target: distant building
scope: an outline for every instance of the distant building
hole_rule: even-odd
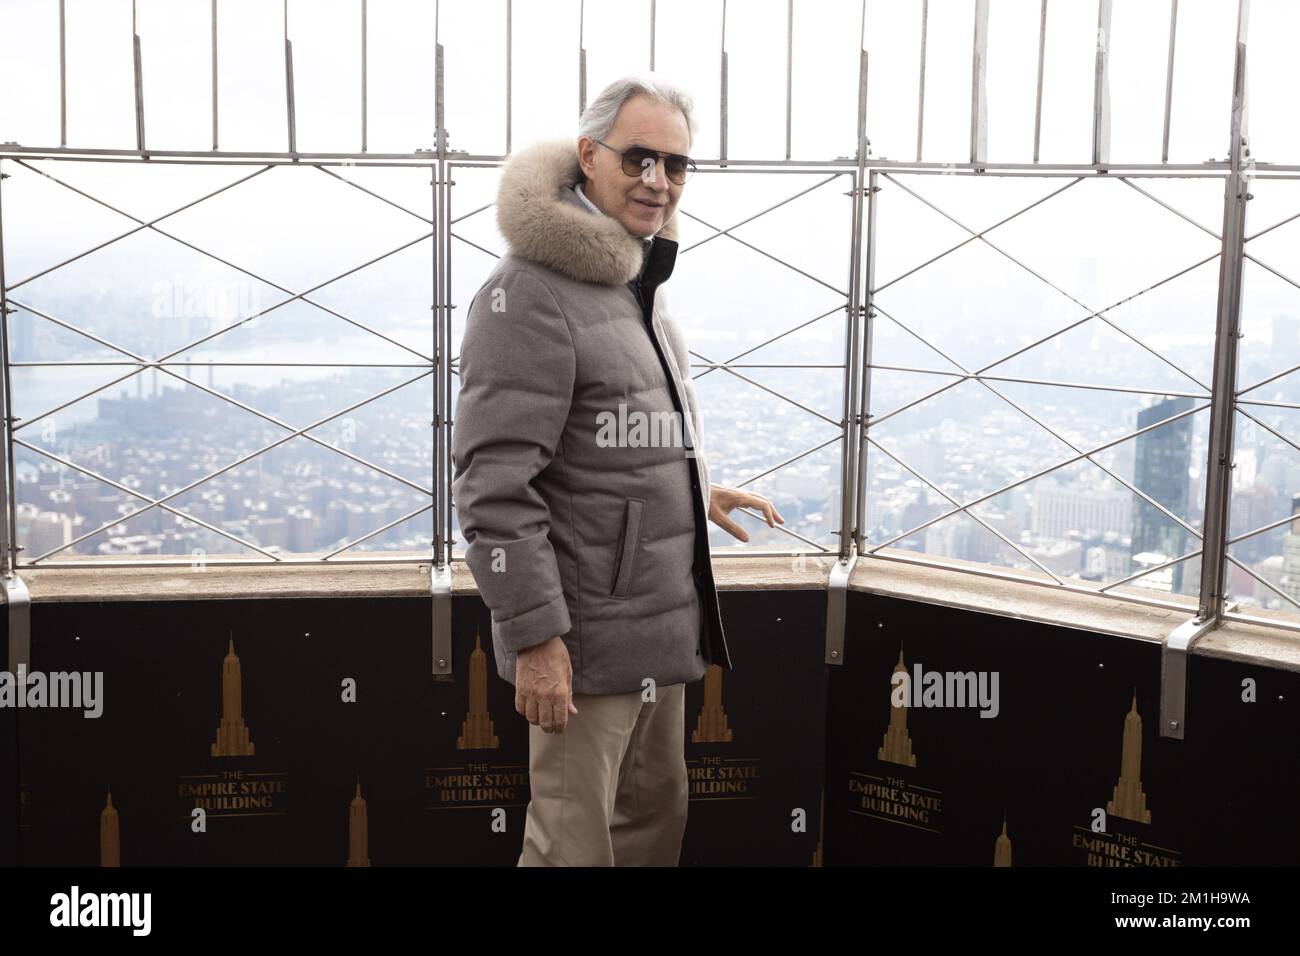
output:
[[[1170,512],[1186,520],[1189,491],[1189,471],[1191,448],[1191,415],[1140,434],[1136,440],[1134,475],[1134,485]],[[1134,518],[1131,549],[1135,562],[1131,571],[1156,565],[1183,555],[1187,550],[1187,531],[1142,498],[1134,501]],[[1193,407],[1193,399],[1185,396],[1163,399],[1140,411],[1137,417],[1137,429],[1146,428]],[[1184,561],[1170,568],[1170,576],[1159,581],[1143,578],[1138,583],[1181,594],[1185,565]]]
[[[1300,526],[1300,521],[1293,520],[1282,527],[1286,529],[1283,541],[1282,562],[1279,589],[1293,599],[1300,601]],[[1291,512],[1293,519],[1300,519],[1300,494],[1292,495]]]

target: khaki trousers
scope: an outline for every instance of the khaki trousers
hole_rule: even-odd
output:
[[[656,701],[642,701],[642,691],[610,695],[573,695],[578,714],[570,714],[565,732],[548,734],[535,725],[529,727],[531,801],[527,808],[523,847],[517,866],[677,866],[686,825],[689,794],[683,748],[685,685],[680,683],[656,688]]]

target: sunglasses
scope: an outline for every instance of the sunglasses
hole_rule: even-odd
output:
[[[654,169],[661,158],[664,162],[665,173],[669,181],[678,185],[683,185],[697,169],[693,160],[684,155],[663,153],[643,147],[634,146],[624,150],[617,149],[597,139],[598,144],[621,155],[623,172],[630,177],[645,177],[648,171]]]

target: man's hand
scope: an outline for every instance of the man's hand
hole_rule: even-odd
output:
[[[774,520],[783,524],[784,519],[769,500],[759,495],[717,485],[711,483],[708,519],[743,542],[749,542],[749,534],[727,516],[734,508],[744,506],[756,508],[762,511],[769,527],[775,527]]]
[[[538,724],[545,733],[563,733],[567,724],[568,715],[579,713],[572,702],[572,672],[570,656],[561,636],[555,636],[542,643],[522,650],[517,654],[515,708],[532,724]]]

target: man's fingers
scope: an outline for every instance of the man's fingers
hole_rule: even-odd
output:
[[[530,724],[537,724],[539,721],[539,706],[538,697],[529,694],[526,698],[526,717]]]
[[[568,720],[568,706],[566,696],[561,695],[555,702],[553,706],[553,732],[558,733],[564,733],[566,729]]]
[[[722,515],[717,522],[721,527],[733,536],[744,542],[749,540],[748,534],[735,522],[726,515]]]
[[[539,702],[538,707],[541,729],[546,733],[550,733],[554,732],[555,725],[554,716],[554,705],[550,699],[544,699]]]
[[[517,674],[516,683],[515,708],[518,714],[526,716],[526,698],[522,688],[522,680]]]

